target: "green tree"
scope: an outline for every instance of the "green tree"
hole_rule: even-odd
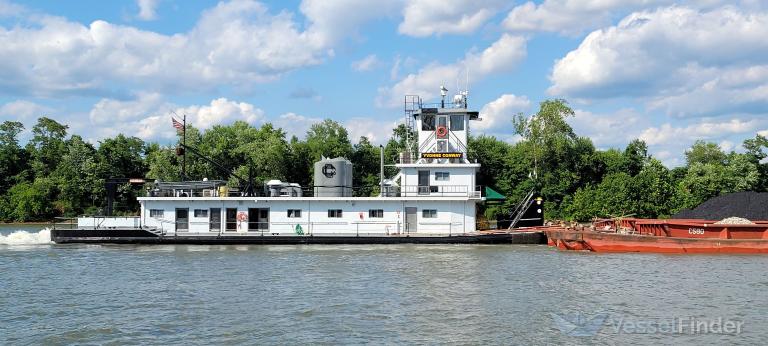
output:
[[[101,141],[97,150],[98,161],[103,171],[104,177],[129,178],[143,178],[147,171],[144,155],[147,149],[144,141],[136,137],[127,137],[120,133],[118,136]]]
[[[758,186],[760,178],[757,165],[751,161],[747,154],[732,153],[726,156],[725,163],[709,162],[710,163],[695,162],[688,167],[685,177],[678,184],[678,191],[681,201],[680,208],[692,208],[713,197],[727,193],[753,190]]]
[[[354,145],[352,154],[350,161],[354,163],[353,176],[353,184],[357,189],[358,196],[375,196],[379,194],[380,186],[380,149],[371,144],[367,137],[360,137],[358,143]]]
[[[353,151],[353,149],[349,139],[347,130],[339,123],[326,118],[323,122],[317,123],[312,125],[306,136],[306,141],[311,157],[312,162],[319,160],[321,156],[329,158],[341,157],[350,158]]]
[[[633,178],[627,173],[621,172],[614,174],[609,174],[597,185],[588,185],[577,190],[573,196],[572,202],[567,205],[566,209],[571,218],[580,221],[588,221],[595,217],[609,217],[626,215],[637,211],[637,201],[632,198],[633,194]]]
[[[148,178],[155,179],[162,181],[176,181],[180,180],[180,174],[178,158],[173,147],[161,147],[158,143],[153,143],[148,146],[147,152],[146,163],[148,167],[148,171],[146,175]]]
[[[563,218],[567,217],[562,207],[569,203],[568,199],[577,189],[598,181],[601,175],[601,167],[593,165],[598,156],[590,139],[578,137],[566,120],[575,114],[563,99],[542,101],[539,111],[529,119],[520,113],[512,120],[516,133],[522,136],[523,140],[515,145],[527,157],[526,161],[533,171],[533,176],[539,189],[545,200],[545,216],[552,218]]]
[[[690,149],[685,151],[686,161],[689,167],[695,164],[710,164],[723,165],[728,157],[717,144],[701,140],[697,140]]]
[[[633,139],[627,146],[623,154],[625,171],[632,176],[636,175],[643,169],[650,158],[646,143],[639,139]]]
[[[43,116],[32,129],[33,137],[26,146],[28,152],[30,152],[32,161],[31,165],[36,177],[47,177],[54,171],[60,160],[66,151],[66,147],[64,142],[67,132],[68,126],[59,123],[52,119]]]
[[[67,151],[63,156],[52,177],[58,187],[59,192],[55,202],[55,206],[59,214],[66,216],[76,216],[85,212],[87,207],[89,213],[94,213],[103,200],[104,196],[104,179],[100,177],[96,155],[96,151],[91,144],[84,142],[80,136],[74,135],[66,142]]]
[[[20,122],[6,121],[0,124],[0,194],[8,189],[14,184],[19,181],[18,175],[27,168],[27,161],[26,152],[20,146],[18,142],[18,136],[25,127]]]
[[[271,124],[266,124],[257,130],[255,140],[247,143],[241,143],[237,148],[236,152],[244,157],[244,161],[236,170],[238,175],[244,178],[248,177],[249,170],[252,170],[255,180],[260,181],[265,181],[273,179],[286,180],[287,176],[287,161],[290,157],[290,149],[288,144],[285,139],[285,134],[283,130],[278,128],[274,128]]]
[[[40,220],[48,220],[57,215],[53,202],[57,193],[54,182],[47,178],[38,178],[33,182],[21,182],[13,186],[8,193],[8,201],[5,213],[11,220],[21,222]]]
[[[768,138],[759,134],[754,137],[756,138],[747,139],[743,142],[743,146],[746,150],[747,156],[753,164],[757,165],[759,173],[759,181],[756,189],[760,191],[764,191],[768,190],[768,160],[765,159],[768,157],[767,149],[768,151]]]
[[[635,207],[632,211],[636,217],[652,218],[665,217],[669,216],[675,209],[676,205],[675,190],[675,183],[669,169],[664,166],[659,160],[650,158],[634,178],[633,176],[630,196],[635,203]]]

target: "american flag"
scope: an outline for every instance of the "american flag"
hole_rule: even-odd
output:
[[[172,121],[173,127],[177,129],[177,131],[181,131],[184,130],[184,125],[180,122],[176,120],[176,119],[172,117]]]

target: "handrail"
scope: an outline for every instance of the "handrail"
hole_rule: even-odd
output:
[[[436,132],[430,132],[430,135],[424,140],[422,145],[419,148],[419,152],[423,152],[427,151],[424,149],[426,148],[428,144],[432,143],[431,140],[432,138],[436,136],[435,133]]]
[[[449,136],[453,136],[453,137],[458,145],[459,145],[459,151],[463,152],[467,152],[467,148],[465,144],[459,139],[457,135],[452,132],[454,131],[449,131]]]

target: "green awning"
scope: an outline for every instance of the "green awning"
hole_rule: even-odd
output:
[[[486,200],[490,201],[497,200],[505,200],[506,198],[505,196],[494,190],[489,187],[485,187],[485,194]]]

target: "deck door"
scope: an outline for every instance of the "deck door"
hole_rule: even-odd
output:
[[[417,208],[415,207],[405,207],[405,211],[406,233],[415,232],[417,231]]]
[[[226,208],[225,222],[226,226],[225,227],[225,231],[237,231],[237,209],[235,208]]]
[[[219,232],[221,229],[221,208],[210,208],[209,215],[209,231],[214,232]]]
[[[249,208],[248,211],[249,220],[248,231],[269,231],[269,208]]]
[[[428,170],[419,170],[418,173],[418,194],[422,195],[426,195],[430,194],[429,180],[430,176],[430,171]]]
[[[189,229],[189,208],[175,208],[176,218],[176,232],[187,232]]]

